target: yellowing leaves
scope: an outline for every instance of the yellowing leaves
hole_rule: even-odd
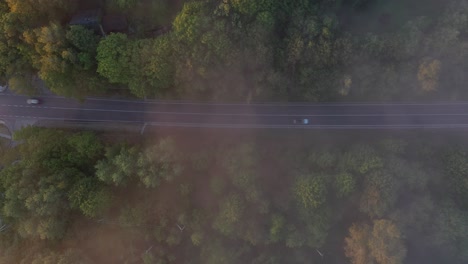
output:
[[[439,80],[439,76],[441,67],[441,63],[439,60],[435,59],[430,59],[432,60],[426,60],[420,64],[418,74],[418,79],[420,83],[422,91],[428,92],[435,91],[437,88]]]

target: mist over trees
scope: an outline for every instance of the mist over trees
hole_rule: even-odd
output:
[[[184,1],[183,7],[169,12],[167,6],[178,6],[165,0],[127,1],[107,1],[102,10],[111,14],[117,12],[128,14],[131,30],[125,33],[112,33],[103,38],[98,32],[79,26],[68,26],[68,20],[82,9],[81,4],[87,1],[24,1],[9,0],[0,2],[0,26],[3,30],[0,37],[0,75],[3,81],[11,84],[12,89],[24,93],[33,93],[37,76],[55,93],[78,98],[95,94],[111,94],[123,89],[140,98],[175,98],[228,101],[308,101],[450,99],[466,98],[466,44],[468,7],[465,0],[457,0],[420,2],[421,7],[405,1],[356,1],[352,0],[330,1],[289,1],[269,0],[247,1],[206,0]],[[152,18],[143,12],[145,8],[158,13],[157,25],[150,26]],[[161,26],[172,28],[154,35],[148,34]]]
[[[463,136],[457,135],[451,140],[440,137],[411,134],[382,138],[358,139],[358,134],[344,135],[335,143],[317,134],[275,134],[265,131],[254,137],[248,136],[204,139],[188,148],[184,135],[124,143],[91,133],[29,127],[17,133],[14,138],[23,143],[3,153],[0,175],[1,209],[1,246],[0,263],[30,263],[29,259],[62,260],[68,263],[240,263],[307,263],[311,261],[333,263],[466,263],[468,256],[466,249],[468,224],[466,172],[468,161],[468,145],[459,143]],[[120,253],[106,254],[106,245]]]
[[[0,263],[167,263],[188,264],[251,263],[255,264],[350,263],[356,264],[441,263],[468,264],[468,147],[466,136],[458,134],[400,133],[391,136],[361,131],[320,133],[308,131],[269,131],[208,135],[191,130],[169,136],[150,136],[27,127],[13,135],[18,144],[0,153]],[[84,26],[68,25],[72,16],[94,1],[52,0],[0,0],[0,80],[16,93],[37,94],[41,81],[55,94],[82,99],[92,95],[112,96],[116,94],[141,98],[202,100],[211,101],[319,101],[462,100],[467,98],[468,37],[468,4],[466,0],[379,1],[375,0],[203,0],[181,1],[157,0],[106,0],[101,7],[108,14],[126,14],[130,25],[129,32],[102,34]]]

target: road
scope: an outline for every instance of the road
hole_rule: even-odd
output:
[[[124,122],[163,126],[209,127],[244,128],[361,128],[453,128],[468,127],[468,102],[405,103],[369,103],[329,104],[282,104],[278,103],[258,104],[208,104],[184,102],[133,101],[91,98],[82,103],[75,100],[59,97],[40,97],[41,105],[30,105],[26,104],[27,97],[3,93],[0,97],[0,118],[9,119],[67,120],[93,122]],[[309,118],[309,125],[294,125],[292,120],[298,118]]]

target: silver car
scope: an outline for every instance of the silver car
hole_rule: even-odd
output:
[[[301,124],[305,125],[309,124],[309,119],[305,118],[300,118],[302,119],[294,119],[293,122],[295,124]]]
[[[40,102],[38,99],[34,98],[29,98],[31,99],[27,99],[27,104],[39,104]]]

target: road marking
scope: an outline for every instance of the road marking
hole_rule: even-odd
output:
[[[124,102],[144,104],[190,105],[194,105],[233,106],[271,106],[292,107],[315,106],[335,107],[336,106],[402,106],[423,106],[446,105],[468,105],[468,101],[447,101],[425,102],[364,102],[360,101],[343,103],[333,102],[326,103],[326,102],[319,103],[315,102],[267,102],[263,103],[259,102],[255,103],[230,103],[204,102],[199,102],[184,100],[173,101],[169,100],[142,100],[120,99],[110,99],[95,97],[89,97],[84,101],[93,101],[116,102]],[[62,96],[48,95],[38,96],[41,98],[50,98],[72,100],[78,103],[78,100]],[[26,99],[28,97],[14,94],[4,94],[3,97],[22,97]]]
[[[194,115],[217,116],[249,116],[253,117],[257,116],[262,117],[391,117],[414,116],[468,116],[468,113],[451,113],[447,114],[443,113],[423,114],[379,114],[310,114],[306,113],[288,114],[261,114],[249,113],[245,114],[239,113],[220,113],[198,112],[181,112],[159,111],[149,111],[127,110],[101,109],[80,108],[76,108],[70,107],[71,108],[61,107],[47,107],[35,106],[32,108],[45,109],[65,110],[86,111],[109,112],[136,113],[149,114],[159,114],[182,115]],[[19,107],[14,105],[0,105],[1,106],[12,107]],[[18,106],[21,107],[29,107],[27,106]]]
[[[468,128],[468,124],[435,124],[407,125],[403,124],[381,125],[288,125],[278,125],[256,124],[220,124],[198,123],[186,123],[164,122],[147,122],[147,125],[155,126],[176,127],[187,127],[210,128],[272,128],[295,129],[411,129],[438,128],[442,129],[457,128]],[[75,119],[53,118],[41,118],[45,120],[55,120],[77,122],[85,123],[90,122],[102,122],[119,123],[138,124],[140,125],[144,123],[139,121],[122,121],[99,119],[91,120]],[[8,115],[0,115],[0,117],[6,116]],[[23,116],[13,116],[19,118]]]
[[[108,99],[102,98],[90,97],[85,100],[100,101],[129,102],[134,103],[140,103],[163,104],[186,105],[217,105],[240,106],[283,106],[287,107],[292,106],[360,106],[364,105],[368,106],[391,105],[457,105],[459,104],[468,105],[468,102],[464,101],[450,101],[428,102],[426,103],[418,102],[353,102],[344,103],[334,102],[328,103],[324,102],[320,103],[296,102],[277,102],[255,103],[227,103],[205,102],[200,102],[177,100],[179,101],[161,100],[146,100],[144,101],[120,99]]]

